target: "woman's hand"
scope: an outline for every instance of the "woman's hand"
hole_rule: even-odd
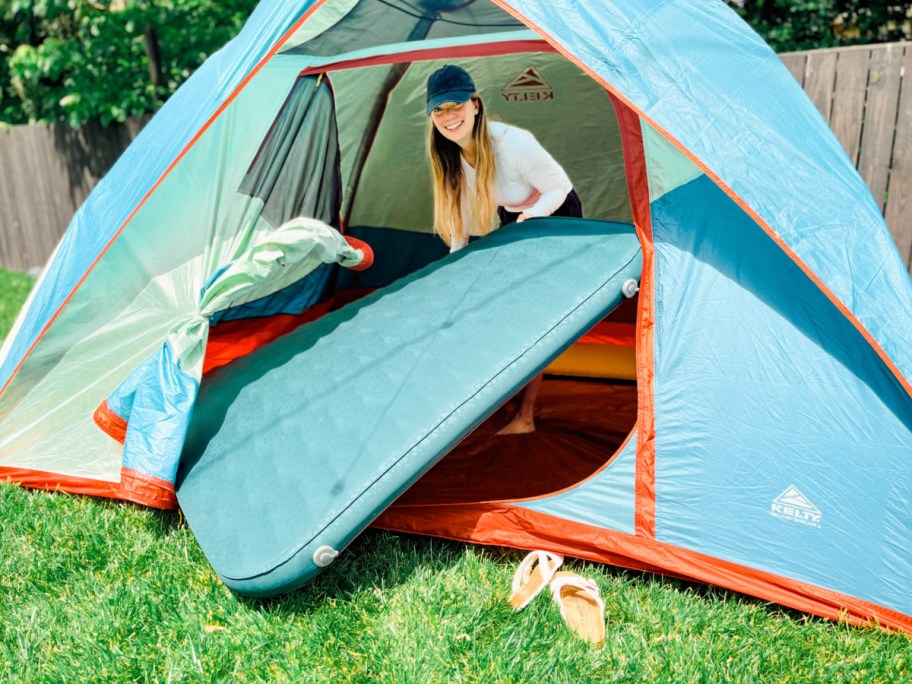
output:
[[[515,222],[520,223],[527,219],[532,218],[535,216],[522,212],[517,218]]]

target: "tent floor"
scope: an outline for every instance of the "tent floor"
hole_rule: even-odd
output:
[[[523,435],[498,436],[496,432],[510,420],[518,408],[518,398],[514,397],[484,422],[398,499],[397,504],[441,504],[523,499],[543,496],[569,487],[587,478],[602,467],[627,438],[636,420],[637,394],[635,384],[616,384],[600,381],[549,378],[545,377],[536,405],[536,432]]]

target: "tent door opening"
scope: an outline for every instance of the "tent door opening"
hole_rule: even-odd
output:
[[[398,499],[398,504],[448,504],[524,500],[544,497],[569,488],[591,477],[609,464],[623,445],[634,428],[637,409],[637,388],[634,382],[550,376],[546,375],[536,403],[535,419],[536,430],[530,434],[504,436],[495,434],[518,410],[519,397],[514,397],[492,415]]]

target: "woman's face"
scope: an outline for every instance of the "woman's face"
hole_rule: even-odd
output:
[[[437,130],[447,139],[458,144],[463,147],[471,141],[476,116],[478,112],[478,103],[471,99],[463,103],[448,102],[440,105],[432,111],[431,118]]]

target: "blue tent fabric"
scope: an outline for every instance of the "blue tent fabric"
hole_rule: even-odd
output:
[[[551,3],[524,1],[509,3],[594,72],[694,156],[749,205],[867,328],[908,380],[912,375],[912,351],[905,342],[912,334],[912,320],[904,313],[912,310],[912,285],[881,215],[868,190],[824,120],[773,51],[725,3],[696,0],[643,0],[601,5],[599,11],[582,14]],[[788,169],[789,183],[783,183],[776,169]]]
[[[540,512],[559,518],[597,527],[605,527],[630,534],[635,533],[634,522],[636,447],[637,442],[635,432],[607,466],[588,480],[575,486],[572,490],[516,504],[521,507]]]
[[[907,613],[912,611],[910,593],[892,579],[912,572],[912,557],[895,553],[911,535],[909,477],[898,476],[897,467],[908,459],[912,405],[902,387],[854,327],[756,224],[704,175],[652,203],[654,239],[657,245],[656,271],[658,318],[655,334],[657,453],[656,458],[656,539],[732,562],[823,586]],[[796,488],[810,505],[785,514],[776,503],[790,487]]]
[[[199,388],[198,380],[182,370],[170,345],[166,342],[158,353],[145,362],[129,377],[108,402],[112,410],[123,419],[129,418],[130,428],[126,433],[123,466],[167,482],[174,481],[182,448]]]

